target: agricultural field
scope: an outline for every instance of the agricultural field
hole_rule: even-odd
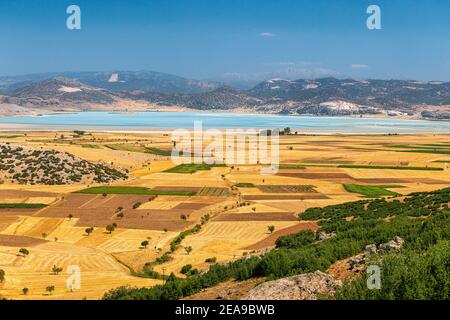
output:
[[[169,157],[172,143],[169,133],[144,133],[87,132],[80,136],[70,132],[30,132],[5,132],[0,135],[0,143],[71,154],[78,159],[127,173],[127,179],[98,183],[91,179],[63,185],[29,184],[2,179],[0,183],[0,269],[5,271],[5,281],[0,284],[0,296],[11,299],[99,299],[109,290],[123,285],[147,287],[162,283],[162,276],[172,273],[181,279],[205,270],[214,263],[237,260],[245,255],[259,255],[274,247],[278,237],[306,230],[317,230],[319,224],[315,220],[300,221],[298,215],[310,208],[337,205],[370,197],[391,199],[415,192],[432,191],[450,186],[449,157],[446,153],[450,146],[450,136],[444,135],[365,135],[314,136],[290,135],[280,136],[280,164],[278,172],[272,175],[261,175],[261,165],[241,165],[173,164]],[[76,265],[81,269],[81,289],[68,290],[66,283],[68,267]],[[48,286],[54,286],[54,290],[47,291]]]

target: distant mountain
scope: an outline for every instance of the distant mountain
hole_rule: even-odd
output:
[[[59,77],[36,81],[36,77],[20,78],[25,82],[15,83],[0,78],[0,84],[9,83],[0,97],[0,104],[7,105],[10,110],[15,105],[28,108],[50,106],[54,109],[61,105],[76,110],[112,109],[141,110],[158,107],[177,107],[201,110],[228,110],[240,108],[253,112],[288,114],[304,114],[333,116],[350,115],[381,114],[388,116],[407,115],[426,118],[441,119],[450,119],[450,83],[437,81],[425,82],[401,80],[368,80],[338,79],[330,77],[312,80],[295,80],[273,79],[261,82],[249,90],[242,90],[214,83],[190,80],[161,73],[149,72],[139,72],[93,73],[74,73],[77,77],[71,78]]]
[[[125,94],[128,99],[141,99],[161,105],[173,105],[204,110],[244,108],[259,112],[291,114],[340,115],[384,114],[393,116],[403,114],[417,114],[425,110],[430,106],[450,106],[450,83],[440,82],[425,82],[394,80],[372,80],[360,81],[349,79],[324,78],[313,80],[295,80],[273,79],[262,82],[249,90],[240,90],[227,87],[221,87],[209,92],[197,94],[161,94],[155,93]]]
[[[135,90],[168,93],[198,93],[210,91],[220,86],[217,82],[208,81],[194,80],[164,73],[149,71],[112,71],[110,72],[74,72],[46,73],[12,77],[0,77],[0,92],[6,93],[10,93],[19,88],[31,84],[31,83],[58,77],[74,79],[89,86],[106,89],[114,91],[129,90]]]

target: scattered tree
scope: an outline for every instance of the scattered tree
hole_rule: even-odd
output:
[[[204,261],[207,263],[212,263],[210,264],[215,263],[216,263],[217,259],[216,257],[210,257],[212,258],[208,258]]]
[[[52,269],[53,274],[57,275],[64,270],[62,269],[64,268],[59,267],[58,268],[55,264]]]
[[[137,202],[133,204],[133,209],[136,209],[140,207],[142,203],[141,202]]]
[[[190,246],[188,246],[184,248],[187,254],[189,255],[192,251],[192,247]]]
[[[150,241],[146,240],[142,242],[141,241],[141,246],[145,248],[146,249],[149,244],[149,242]]]
[[[6,274],[4,270],[2,269],[0,269],[0,283],[3,283],[5,279],[5,274]]]
[[[28,256],[29,254],[29,250],[25,249],[27,248],[22,248],[19,250],[19,254],[20,254],[24,257]]]
[[[48,286],[47,285],[46,290],[49,294],[50,296],[55,289],[55,286],[51,285],[52,286]]]
[[[106,231],[110,234],[115,230],[115,226],[111,224],[106,226]]]
[[[185,274],[185,275],[189,273],[191,271],[192,267],[192,265],[190,264],[186,264],[188,265],[185,265],[181,268],[180,273]]]

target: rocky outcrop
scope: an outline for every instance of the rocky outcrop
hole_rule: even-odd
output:
[[[320,240],[325,240],[336,236],[338,234],[334,231],[333,231],[329,233],[323,232],[325,231],[321,231],[317,233],[316,238],[317,240],[322,241]]]
[[[378,247],[378,252],[381,253],[386,253],[392,251],[398,251],[403,247],[405,242],[401,237],[397,236],[392,240],[391,240],[386,243],[380,244]]]
[[[320,271],[315,271],[317,272],[299,275],[263,283],[248,292],[249,293],[241,299],[244,300],[316,300],[321,296],[334,296],[336,288],[342,285],[341,281],[336,280],[330,275]]]

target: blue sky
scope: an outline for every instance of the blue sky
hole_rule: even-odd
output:
[[[291,78],[311,78],[332,75],[339,77],[434,80],[450,80],[450,0],[370,0],[134,0],[130,1],[108,0],[1,0],[0,5],[0,75],[14,75],[41,72],[68,71],[155,70],[198,79],[257,79],[277,76]],[[71,31],[66,28],[66,7],[72,4],[80,5],[82,13],[82,29]],[[368,30],[366,26],[366,10],[369,4],[378,4],[382,11],[382,30]]]

